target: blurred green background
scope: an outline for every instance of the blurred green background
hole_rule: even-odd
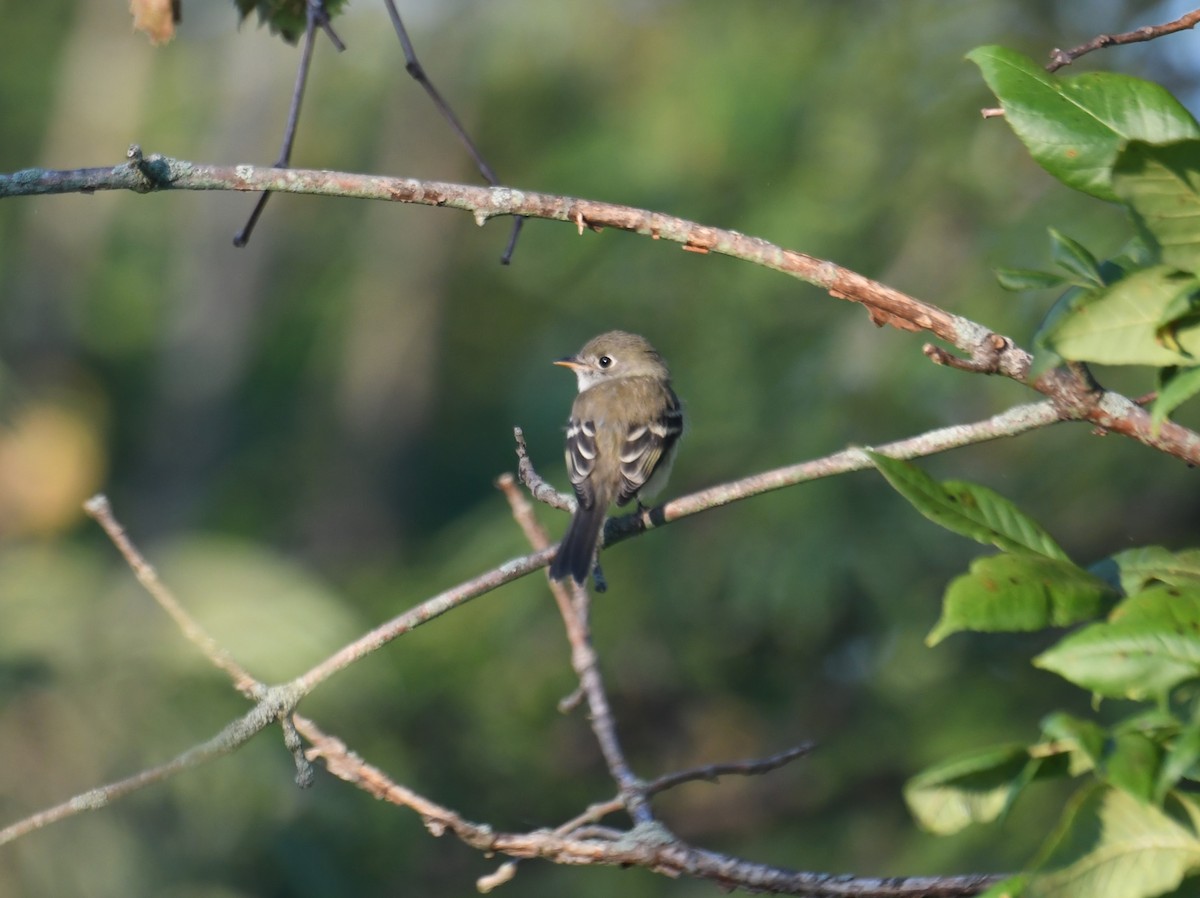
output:
[[[281,681],[419,600],[527,550],[492,479],[514,465],[511,426],[522,425],[541,473],[562,486],[561,435],[574,380],[548,363],[612,326],[645,333],[669,359],[691,423],[669,491],[677,494],[787,463],[983,417],[1034,397],[1016,384],[935,368],[919,353],[923,337],[874,328],[860,309],[783,276],[629,235],[528,221],[511,267],[498,266],[509,224],[433,208],[276,196],[247,249],[230,246],[254,201],[244,194],[112,195],[9,199],[0,205],[0,824],[165,759],[212,734],[246,707],[153,606],[79,504],[100,489],[179,598],[259,677]],[[1002,122],[978,116],[991,99],[964,52],[998,42],[1032,54],[1178,15],[1187,4],[988,0],[882,2],[400,2],[421,58],[506,184],[636,205],[752,234],[835,261],[1013,336],[1026,345],[1050,298],[1001,294],[990,267],[1045,265],[1051,224],[1103,255],[1117,251],[1129,230],[1118,209],[1072,195],[1034,166]],[[1005,824],[942,840],[915,830],[899,789],[920,767],[974,745],[1031,738],[1050,707],[1089,712],[1081,697],[1027,663],[1042,637],[963,637],[925,649],[944,585],[981,550],[924,522],[875,475],[805,485],[690,519],[616,548],[605,560],[611,590],[595,603],[596,638],[626,747],[639,774],[772,752],[814,738],[818,753],[766,778],[687,786],[654,802],[669,826],[703,846],[793,868],[882,875],[1013,869],[1055,820],[1065,792],[1038,792]],[[323,774],[303,793],[275,730],[228,758],[0,849],[0,894],[221,896],[464,895],[497,864]],[[584,719],[554,707],[574,687],[560,622],[541,577],[526,578],[416,631],[323,686],[301,709],[403,783],[498,829],[554,825],[614,791]],[[0,171],[117,164],[130,144],[193,161],[269,163],[277,154],[298,52],[218,2],[186,2],[178,40],[158,49],[133,32],[123,3],[0,1]],[[926,461],[936,475],[978,480],[1017,500],[1083,562],[1138,544],[1195,545],[1200,537],[1192,474],[1181,463],[1079,425]],[[381,4],[363,1],[336,22],[347,53],[320,41],[293,161],[299,166],[476,182],[473,166],[410,78]],[[532,864],[504,889],[507,895],[709,895],[713,886],[627,871]],[[1161,81],[1194,106],[1196,34],[1089,56],[1076,69],[1115,68]],[[1100,372],[1105,382],[1137,394],[1153,387],[1143,372]],[[555,534],[565,516],[539,512]]]

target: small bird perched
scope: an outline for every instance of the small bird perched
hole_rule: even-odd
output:
[[[665,485],[683,427],[682,407],[670,384],[670,374],[662,357],[642,336],[622,331],[611,331],[593,338],[575,355],[553,362],[575,371],[579,392],[573,404],[566,437],[566,465],[577,499],[577,509],[550,567],[550,578],[562,581],[568,574],[578,583],[584,583],[595,559],[599,537],[610,504],[625,505],[635,498],[648,500]]]

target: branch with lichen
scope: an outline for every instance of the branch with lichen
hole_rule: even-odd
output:
[[[725,255],[780,272],[823,289],[833,297],[863,305],[874,324],[891,326],[904,331],[929,333],[953,347],[957,354],[930,343],[922,348],[932,362],[974,373],[1002,375],[1024,384],[1050,399],[1060,420],[1084,421],[1130,438],[1194,465],[1200,464],[1200,435],[1169,420],[1156,426],[1148,412],[1131,399],[1101,387],[1069,365],[1032,376],[1032,355],[1007,336],[828,261],[757,238],[636,207],[502,187],[485,187],[415,179],[311,170],[197,164],[155,154],[147,156],[137,146],[129,148],[129,161],[112,167],[58,171],[35,169],[0,175],[0,197],[120,190],[148,193],[169,190],[206,190],[261,191],[370,199],[452,208],[470,212],[481,226],[495,216],[523,216],[571,223],[582,233],[609,227],[679,244],[685,250]]]

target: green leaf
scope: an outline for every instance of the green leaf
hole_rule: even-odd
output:
[[[1135,223],[1159,250],[1161,262],[1195,273],[1200,272],[1200,140],[1193,139],[1162,145],[1154,145],[1140,141],[1132,141],[1118,155],[1112,172],[1112,184],[1115,194],[1130,207]]]
[[[1056,673],[1068,680],[1101,696],[1141,700],[1162,695],[1175,686],[1200,674],[1200,589],[1182,590],[1176,587],[1156,587],[1136,595],[1122,603],[1113,611],[1108,622],[1094,624],[1068,636],[1034,660],[1034,665]]]
[[[905,786],[904,795],[911,812],[920,825],[931,832],[944,835],[956,832],[974,823],[985,823],[996,819],[1007,805],[1011,785],[1021,774],[1029,760],[1028,751],[1021,744],[995,747],[969,753],[931,767],[911,779]]]
[[[1158,545],[1127,550],[1113,555],[1111,559],[1118,567],[1121,586],[1127,595],[1138,593],[1148,585],[1155,582],[1176,586],[1200,585],[1200,550],[1192,549],[1176,553]]]
[[[1093,254],[1083,245],[1050,227],[1049,231],[1052,243],[1052,260],[1066,272],[1072,282],[1086,288],[1093,286],[1100,287],[1104,286],[1104,281],[1101,275],[1099,263]]]
[[[1042,723],[1043,736],[1049,741],[1031,747],[1031,753],[1048,752],[1052,750],[1066,752],[1069,757],[1069,773],[1076,776],[1099,767],[1102,762],[1104,749],[1108,734],[1102,727],[1092,721],[1082,719],[1063,712],[1055,712],[1044,719]]]
[[[952,480],[940,484],[919,468],[909,462],[865,450],[887,481],[924,516],[947,529],[985,544],[991,544],[1008,551],[1030,551],[1052,558],[1067,560],[1066,554],[1042,527],[1018,509],[1012,502],[983,486]]]
[[[1011,292],[1019,292],[1060,287],[1066,282],[1062,275],[1033,269],[1005,268],[994,268],[994,274],[1000,286],[1004,289]]]
[[[1024,895],[1029,879],[1028,874],[1019,874],[1009,877],[997,883],[978,895],[978,898],[1019,898]]]
[[[1162,366],[1194,363],[1200,359],[1200,328],[1194,325],[1177,330],[1174,335],[1175,348],[1165,345],[1159,333],[1163,313],[1180,294],[1200,291],[1200,279],[1170,266],[1159,265],[1131,273],[1111,286],[1073,295],[1070,306],[1047,321],[1035,341],[1066,359],[1107,364],[1134,364]]]
[[[1200,843],[1193,825],[1186,825],[1157,807],[1141,802],[1122,789],[1088,789],[1069,808],[1045,866],[1051,870],[1034,875],[1025,894],[1034,898],[1135,898],[1155,896],[1179,887],[1184,877],[1200,868]],[[1192,805],[1191,799],[1179,797],[1180,804]],[[1194,806],[1187,813],[1194,815]]]
[[[953,633],[962,631],[999,632],[1029,631],[1068,625],[1099,616],[1108,600],[1116,595],[1108,583],[1067,561],[1022,553],[1006,553],[977,559],[971,564],[970,572],[953,580],[944,595],[942,615],[926,639],[927,645],[935,645]]]
[[[1128,76],[1111,73],[1087,73],[1071,77],[1053,77],[1031,59],[1001,46],[982,46],[968,54],[1003,107],[1006,120],[1040,166],[1068,186],[1108,201],[1116,199],[1111,183],[1111,171],[1121,148],[1130,140],[1163,143],[1200,136],[1200,127],[1182,104],[1160,85]]]
[[[1131,732],[1118,734],[1108,745],[1100,772],[1105,781],[1144,802],[1153,802],[1159,772],[1162,753],[1159,745],[1152,739],[1140,733]]]
[[[1094,289],[1073,286],[1062,294],[1048,310],[1035,335],[1034,342],[1039,351],[1031,369],[1031,376],[1036,378],[1046,371],[1062,363],[1062,357],[1046,346],[1044,335],[1053,332],[1060,320],[1073,314],[1076,308],[1086,304],[1094,296]],[[1142,269],[1157,261],[1157,250],[1149,248],[1144,238],[1136,237],[1127,242],[1118,255],[1101,263],[1099,269],[1104,285],[1112,285],[1134,271]]]
[[[1177,407],[1200,392],[1200,365],[1186,368],[1171,367],[1160,370],[1158,395],[1151,408],[1152,424],[1156,431]]]
[[[1161,803],[1168,792],[1183,778],[1195,779],[1197,764],[1200,760],[1200,725],[1192,723],[1180,732],[1170,743],[1162,760],[1154,795],[1155,801]]]

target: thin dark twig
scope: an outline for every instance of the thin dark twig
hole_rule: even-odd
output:
[[[429,78],[419,59],[396,6],[393,0],[384,0],[405,57],[405,68],[409,75],[420,84],[474,161],[484,180],[492,186],[499,186],[500,182],[494,171],[484,158],[456,114]],[[514,217],[508,244],[501,258],[501,264],[509,265],[525,218],[519,215]]]
[[[1200,23],[1200,10],[1194,10],[1173,21],[1154,26],[1143,26],[1128,32],[1116,34],[1101,34],[1082,44],[1069,50],[1053,49],[1050,54],[1051,61],[1045,67],[1048,72],[1054,72],[1072,63],[1080,57],[1095,50],[1111,46],[1122,45],[1153,40],[1168,34],[1191,29]]]
[[[329,17],[324,7],[324,0],[308,0],[306,7],[306,26],[302,50],[295,81],[280,154],[275,163],[276,168],[289,168],[302,103],[313,54],[316,28],[321,27],[340,52],[346,48],[329,23]],[[233,239],[234,247],[244,247],[248,241],[271,196],[271,192],[264,192],[260,196],[246,223]]]
[[[766,774],[812,752],[815,748],[815,742],[806,742],[766,758],[711,764],[665,774],[644,784],[644,791],[648,797],[689,782],[698,781],[716,782],[723,775],[749,776]],[[594,803],[578,815],[555,828],[555,834],[579,836],[582,827],[596,822],[624,808],[624,801],[619,796],[607,801]]]
[[[761,775],[771,772],[813,752],[817,745],[813,742],[807,741],[798,745],[768,757],[759,759],[747,759],[739,761],[715,763],[666,774],[646,783],[645,790],[647,794],[655,794],[668,790],[684,783],[701,780],[715,783],[721,776],[731,775],[748,776]]]

